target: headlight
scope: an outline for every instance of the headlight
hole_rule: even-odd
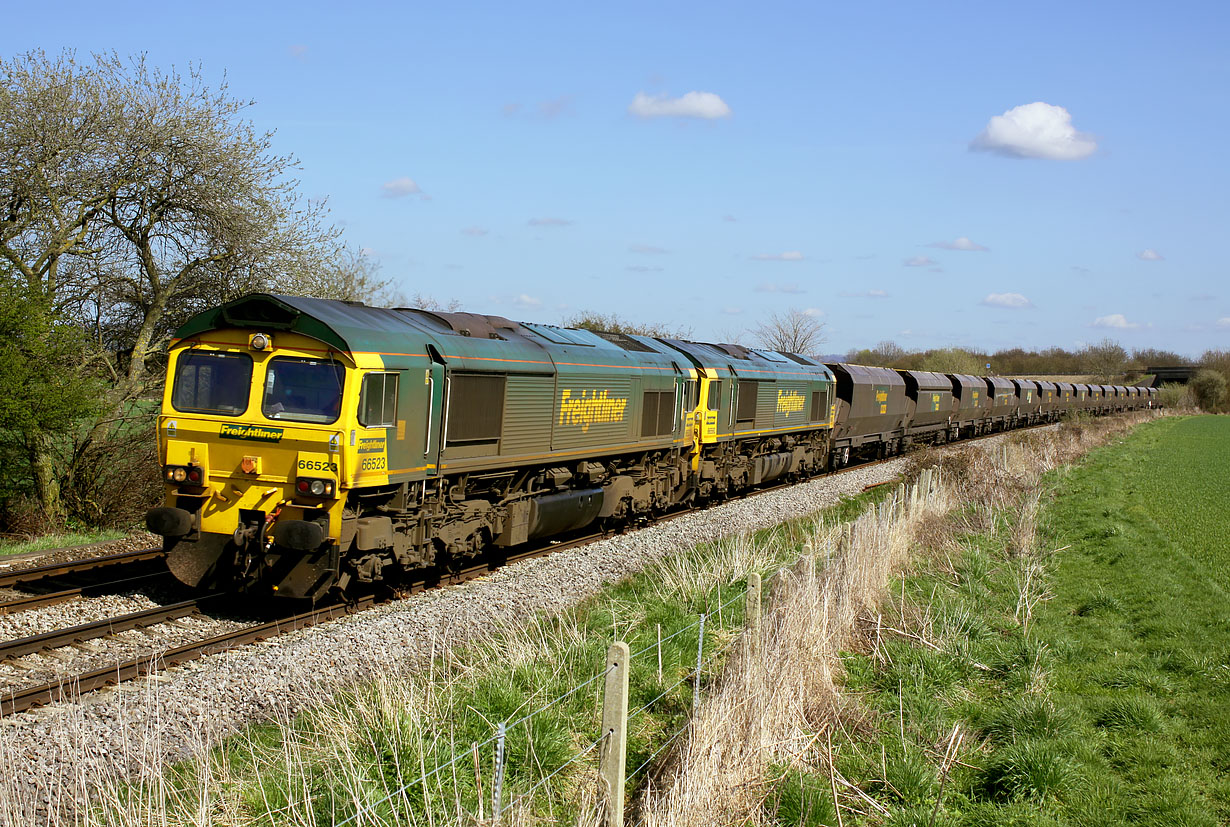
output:
[[[187,484],[191,486],[198,486],[203,485],[204,473],[200,466],[192,465],[188,466],[168,465],[164,467],[164,480],[171,484]]]
[[[315,496],[323,496],[328,488],[323,480],[313,480],[310,486],[310,493]]]

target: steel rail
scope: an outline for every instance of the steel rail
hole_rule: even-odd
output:
[[[166,571],[156,571],[151,573],[123,579],[79,586],[53,592],[31,594],[5,601],[0,601],[0,616],[61,603],[83,596],[98,596],[146,581],[168,580],[172,575]]]
[[[129,630],[151,626],[198,613],[205,602],[217,599],[217,594],[114,617],[106,618],[64,629],[51,631],[0,643],[0,659],[15,658],[90,640]]]
[[[160,548],[146,549],[50,564],[36,567],[16,569],[11,571],[0,572],[0,588],[8,587],[50,578],[90,571],[117,565],[127,565],[163,559],[166,553]]]
[[[367,597],[350,604],[336,604],[216,636],[78,675],[37,686],[4,692],[0,697],[0,715],[9,715],[52,702],[77,697],[83,693],[144,676],[168,667],[317,624],[368,608],[375,603],[374,598]]]

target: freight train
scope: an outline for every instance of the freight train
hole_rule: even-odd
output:
[[[775,480],[799,480],[862,458],[894,455],[917,443],[938,443],[1057,419],[1071,409],[1105,413],[1156,405],[1156,389],[1047,382],[824,363],[794,353],[515,322],[499,316],[370,307],[360,303],[254,293],[194,316],[175,333],[157,434],[167,501],[147,514],[148,529],[164,538],[168,566],[177,578],[192,587],[314,601],[389,584],[415,571],[447,572],[535,541],[590,527],[614,529],[646,521],[675,508],[728,498]]]

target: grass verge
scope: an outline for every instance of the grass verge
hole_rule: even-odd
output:
[[[122,539],[129,535],[125,531],[110,529],[92,529],[83,531],[75,531],[42,535],[37,537],[16,539],[14,538],[0,539],[0,557],[67,548]]]
[[[1226,611],[1230,556],[1230,417],[1159,418],[1114,445],[1096,451],[1080,466],[1048,475],[1036,486],[1022,486],[998,507],[983,507],[975,498],[929,538],[922,556],[884,607],[886,620],[873,632],[868,627],[845,661],[847,695],[860,698],[860,732],[835,743],[834,771],[876,802],[879,811],[856,796],[846,796],[845,824],[1028,825],[1209,825],[1230,823],[1230,618]],[[778,824],[814,824],[778,806]],[[800,790],[828,777],[815,768],[799,784]]]

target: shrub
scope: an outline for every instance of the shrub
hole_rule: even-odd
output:
[[[1189,407],[1192,403],[1189,387],[1179,383],[1165,383],[1159,390],[1159,404],[1166,408],[1172,409]]]
[[[1197,405],[1206,412],[1215,412],[1220,409],[1226,396],[1227,384],[1226,377],[1220,372],[1209,369],[1201,369],[1191,381],[1189,387]]]

